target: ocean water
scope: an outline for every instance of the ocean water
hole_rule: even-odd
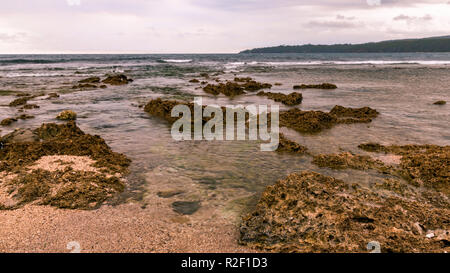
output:
[[[253,141],[190,141],[176,142],[171,138],[169,125],[164,121],[150,116],[139,107],[151,99],[159,97],[191,101],[196,96],[202,96],[204,104],[232,105],[279,104],[251,93],[233,98],[205,94],[197,84],[188,82],[203,72],[222,80],[232,80],[235,76],[251,77],[260,82],[281,83],[281,86],[273,86],[271,92],[290,93],[294,84],[331,82],[337,84],[338,90],[302,90],[304,101],[299,107],[303,110],[319,110],[328,111],[334,106],[359,107],[368,106],[376,109],[382,114],[370,124],[340,125],[315,135],[303,135],[283,127],[281,131],[291,139],[307,147],[313,153],[332,153],[344,150],[365,154],[356,147],[361,143],[376,142],[383,144],[450,144],[450,104],[440,106],[432,105],[436,100],[450,100],[450,53],[409,54],[272,54],[146,55],[0,55],[0,119],[17,116],[17,109],[7,106],[15,97],[16,92],[39,93],[59,92],[60,99],[48,100],[41,96],[29,102],[38,104],[41,108],[25,111],[37,118],[0,127],[1,136],[17,128],[36,127],[45,122],[56,122],[55,117],[60,111],[70,109],[79,113],[77,123],[86,133],[101,135],[115,151],[124,153],[133,160],[128,189],[122,201],[145,202],[146,197],[161,189],[182,189],[187,193],[177,198],[202,201],[202,206],[212,206],[234,219],[242,212],[248,199],[291,172],[312,170],[339,178],[352,183],[371,184],[386,178],[379,173],[350,170],[338,171],[319,168],[311,164],[311,158],[260,151],[260,143]],[[78,92],[71,87],[79,80],[93,76],[103,77],[111,73],[123,73],[135,80],[132,84]],[[280,104],[281,109],[289,108]]]

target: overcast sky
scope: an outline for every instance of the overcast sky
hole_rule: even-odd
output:
[[[450,0],[250,0],[0,0],[0,53],[233,53],[249,48],[287,44],[292,45],[308,43],[318,44],[347,43],[354,43],[404,38],[450,35]]]

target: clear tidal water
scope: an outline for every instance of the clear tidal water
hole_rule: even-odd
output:
[[[14,92],[41,93],[59,92],[61,98],[50,100],[40,97],[29,102],[38,104],[41,108],[25,111],[37,118],[18,122],[0,129],[1,136],[17,128],[36,127],[42,123],[57,122],[55,118],[60,111],[71,109],[78,113],[77,123],[86,133],[101,135],[115,151],[123,153],[133,160],[130,177],[130,187],[126,194],[128,199],[142,201],[159,189],[181,189],[187,192],[181,199],[196,200],[222,208],[225,214],[230,211],[238,215],[242,207],[232,205],[261,191],[293,171],[312,170],[337,177],[353,183],[371,184],[384,178],[381,174],[353,170],[337,171],[319,168],[311,164],[308,156],[283,155],[260,151],[258,142],[238,141],[192,141],[176,142],[171,138],[169,125],[164,121],[150,116],[138,107],[153,98],[160,97],[191,101],[194,96],[202,96],[204,104],[232,105],[273,104],[278,103],[251,93],[230,99],[223,96],[214,96],[204,93],[197,84],[187,82],[203,72],[223,80],[239,77],[251,77],[260,82],[281,83],[281,86],[273,86],[271,92],[290,93],[294,84],[331,82],[338,86],[338,90],[303,90],[303,103],[298,107],[304,110],[319,110],[328,111],[334,106],[359,107],[368,106],[376,109],[382,114],[370,124],[340,125],[315,135],[305,135],[283,128],[283,132],[290,138],[307,147],[313,153],[334,153],[342,150],[363,153],[356,147],[362,142],[378,142],[384,144],[427,144],[450,145],[450,105],[437,106],[432,104],[438,100],[450,101],[450,53],[416,54],[292,54],[164,55],[0,55],[0,119],[17,116],[17,109],[8,106],[9,102],[16,98]],[[118,71],[134,79],[131,84],[87,91],[76,91],[71,88],[78,81],[87,77],[100,76]],[[280,104],[281,109],[288,108]]]

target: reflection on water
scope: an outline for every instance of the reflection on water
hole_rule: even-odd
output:
[[[45,122],[57,122],[54,118],[61,110],[71,109],[78,113],[78,125],[88,133],[101,135],[114,150],[124,153],[133,160],[129,191],[124,196],[144,202],[147,196],[163,189],[176,189],[184,191],[183,199],[199,200],[203,203],[218,206],[228,213],[230,209],[236,216],[249,197],[292,172],[307,170],[313,170],[354,183],[369,184],[381,181],[383,176],[374,172],[365,172],[352,170],[336,171],[321,169],[311,164],[310,156],[294,156],[260,151],[260,143],[243,141],[193,141],[177,142],[171,139],[169,125],[164,121],[150,116],[138,107],[152,98],[162,97],[190,100],[195,96],[202,95],[204,104],[232,105],[271,104],[275,102],[250,94],[231,99],[220,96],[216,97],[203,93],[198,84],[187,83],[190,79],[198,77],[199,72],[219,73],[216,77],[222,80],[235,78],[235,73],[223,73],[233,60],[221,63],[217,58],[197,64],[193,62],[169,64],[163,62],[141,63],[137,60],[119,60],[115,63],[99,62],[94,64],[90,63],[25,64],[0,66],[0,119],[17,115],[16,109],[5,106],[16,97],[6,91],[19,91],[32,93],[49,92],[61,92],[60,99],[50,100],[40,97],[29,102],[38,104],[40,108],[26,112],[37,116],[33,120],[19,121],[9,127],[1,127],[1,134],[5,134],[17,127],[33,127]],[[382,114],[370,124],[340,125],[316,135],[301,135],[285,128],[281,129],[289,138],[307,147],[313,153],[335,153],[343,150],[364,153],[356,148],[358,144],[371,141],[385,144],[426,143],[442,145],[450,145],[450,105],[439,106],[431,105],[436,100],[449,100],[450,67],[444,66],[403,65],[279,66],[246,66],[240,63],[235,68],[242,66],[238,76],[249,76],[263,82],[284,84],[272,87],[272,92],[291,93],[293,84],[331,82],[338,85],[338,90],[302,90],[304,99],[300,109],[329,111],[334,105],[353,107],[371,106]],[[117,69],[122,70],[135,81],[128,85],[95,90],[74,92],[71,87],[77,80],[94,75],[102,76]],[[45,77],[39,73],[48,73]]]

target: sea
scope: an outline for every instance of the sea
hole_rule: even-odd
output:
[[[288,107],[252,93],[231,98],[206,94],[197,83],[189,83],[193,78],[216,84],[212,79],[232,80],[236,77],[251,77],[257,81],[274,84],[270,92],[293,93],[293,85],[329,82],[338,85],[337,90],[301,90],[304,100],[299,109],[328,111],[336,105],[348,107],[371,107],[381,113],[373,122],[366,124],[339,125],[315,135],[303,135],[285,128],[280,129],[288,138],[307,147],[312,154],[348,152],[366,154],[357,148],[360,143],[373,142],[384,144],[425,144],[450,145],[450,105],[433,105],[438,100],[450,101],[450,53],[418,53],[328,54],[173,54],[159,55],[151,54],[131,55],[127,54],[109,55],[0,55],[0,120],[19,115],[16,108],[7,106],[19,92],[35,94],[59,93],[60,98],[49,100],[43,95],[29,102],[39,105],[38,109],[26,110],[34,119],[18,121],[9,126],[0,126],[0,136],[19,128],[34,128],[43,123],[58,122],[55,118],[59,112],[70,109],[78,113],[77,125],[88,134],[100,135],[115,151],[123,153],[133,160],[127,189],[122,198],[122,202],[144,202],[146,198],[161,189],[177,189],[185,191],[184,199],[201,201],[202,205],[215,207],[232,221],[236,221],[242,213],[265,188],[290,173],[310,170],[339,178],[350,183],[358,183],[369,186],[386,178],[383,174],[372,171],[345,170],[339,171],[318,167],[312,164],[310,156],[300,156],[261,151],[258,141],[176,141],[172,139],[169,125],[165,121],[147,114],[141,107],[151,99],[158,98],[192,101],[196,97],[203,97],[203,104],[226,105],[278,105],[282,111]],[[131,84],[119,86],[109,86],[105,89],[79,90],[71,88],[81,79],[96,76],[103,77],[115,73],[122,73],[133,79]],[[208,73],[209,79],[201,78],[200,73]]]

